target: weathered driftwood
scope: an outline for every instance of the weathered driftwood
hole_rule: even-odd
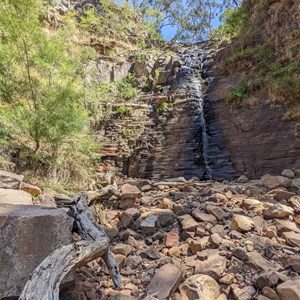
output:
[[[96,202],[101,200],[110,198],[112,196],[121,197],[122,194],[121,193],[116,187],[112,185],[109,185],[105,187],[98,191],[93,191],[87,192],[87,201],[89,206],[93,205]]]
[[[121,278],[116,261],[113,257],[109,245],[109,239],[105,232],[98,226],[87,204],[86,196],[82,193],[77,195],[71,200],[61,201],[61,205],[71,205],[72,216],[75,220],[79,233],[84,240],[71,244],[58,249],[50,255],[37,267],[32,276],[25,286],[19,300],[59,300],[59,286],[64,277],[73,269],[84,265],[90,261],[100,257],[104,260],[111,275],[115,287],[121,287]]]

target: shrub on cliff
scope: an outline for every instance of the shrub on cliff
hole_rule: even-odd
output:
[[[45,8],[42,0],[9,0],[0,2],[0,120],[1,128],[0,133],[2,140],[6,140],[11,145],[16,145],[20,149],[26,149],[27,154],[35,158],[42,164],[54,164],[58,159],[59,155],[66,155],[74,144],[85,143],[83,134],[88,133],[88,114],[84,106],[84,101],[89,87],[85,84],[84,66],[95,53],[90,48],[78,45],[75,40],[78,34],[75,23],[71,20],[67,20],[54,31],[47,27],[44,21]]]

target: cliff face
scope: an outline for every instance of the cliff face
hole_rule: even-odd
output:
[[[251,178],[257,178],[267,173],[278,174],[285,168],[296,169],[300,168],[300,147],[299,124],[289,121],[283,119],[287,108],[280,106],[271,106],[268,102],[268,96],[264,93],[255,96],[250,106],[239,108],[234,108],[224,99],[230,90],[237,82],[230,77],[217,79],[214,85],[211,89],[207,99],[209,107],[209,111],[207,115],[209,127],[209,131],[216,132],[218,135],[223,137],[222,147],[225,147],[230,153],[230,158],[236,171],[240,174],[244,174]],[[212,132],[212,140],[214,138]]]
[[[231,178],[235,172],[232,167],[227,150],[216,146],[216,141],[222,141],[222,137],[215,137],[213,140],[207,133],[205,98],[208,85],[209,86],[211,78],[209,73],[212,61],[215,53],[206,43],[200,46],[183,48],[178,51],[180,68],[175,78],[171,78],[168,89],[159,95],[153,95],[152,98],[158,102],[164,99],[168,101],[169,105],[165,110],[157,111],[151,114],[153,125],[146,130],[138,143],[139,147],[134,151],[129,160],[128,175],[142,177],[158,179],[167,178],[184,177],[188,179],[194,176],[207,179],[214,177]]]
[[[207,93],[212,80],[211,73],[215,52],[211,43],[201,43],[203,44],[189,47],[177,45],[175,53],[170,57],[160,57],[153,65],[149,72],[158,74],[157,79],[158,89],[140,95],[135,103],[122,103],[128,108],[132,108],[131,114],[112,120],[103,129],[104,135],[102,141],[104,145],[102,155],[107,164],[112,164],[131,177],[140,177],[157,179],[181,177],[188,179],[194,176],[201,178],[231,178],[236,175],[230,160],[230,154],[224,143],[224,139],[220,130],[212,123],[207,125],[207,116],[211,110],[207,104]],[[148,61],[144,63],[138,62],[133,64],[132,68],[138,77],[138,73],[145,74],[149,67]],[[107,169],[105,162],[102,168]]]
[[[239,107],[232,106],[226,99],[229,93],[240,84],[240,72],[247,72],[242,60],[234,67],[225,72],[220,67],[239,47],[239,43],[247,35],[238,37],[237,42],[216,52],[214,43],[204,43],[191,47],[175,46],[175,57],[163,56],[149,65],[150,60],[144,63],[137,61],[131,67],[137,78],[158,73],[157,83],[159,87],[156,91],[141,94],[130,115],[111,123],[104,131],[104,159],[113,160],[128,176],[152,178],[156,179],[183,176],[189,178],[196,176],[203,178],[230,178],[243,174],[251,178],[257,178],[266,173],[277,174],[286,168],[296,169],[300,168],[300,151],[299,124],[286,118],[288,106],[283,103],[275,105],[266,85],[253,93],[248,101]],[[299,15],[300,7],[298,1],[284,0],[260,0],[252,4],[248,24],[252,24],[252,28],[247,28],[251,40],[245,42],[244,47],[254,47],[265,44],[274,53],[274,64],[295,63],[299,58],[300,48],[300,19]],[[256,64],[255,58],[251,63]],[[194,62],[193,68],[189,67]]]
[[[224,139],[223,147],[227,148],[230,153],[230,157],[237,172],[255,178],[267,173],[278,174],[285,168],[296,169],[300,167],[300,153],[299,124],[286,119],[287,110],[290,114],[296,108],[286,101],[274,105],[274,97],[268,91],[267,85],[261,87],[259,91],[253,91],[246,103],[237,107],[230,104],[226,99],[231,90],[239,85],[241,76],[254,70],[249,69],[250,64],[260,63],[254,60],[245,67],[244,60],[237,61],[235,66],[231,66],[231,70],[226,70],[226,75],[219,69],[226,59],[236,51],[240,42],[253,49],[258,45],[263,45],[271,50],[274,65],[279,65],[283,63],[291,63],[296,64],[299,59],[300,51],[300,2],[290,0],[275,0],[271,1],[261,0],[254,3],[250,12],[250,21],[247,23],[253,27],[245,29],[230,48],[224,49],[218,53],[215,63],[215,79],[207,98],[207,104],[209,108],[207,116],[212,139],[215,131]],[[245,36],[241,36],[248,31],[252,37],[251,41],[245,41]],[[283,92],[279,90],[283,100],[285,96]],[[275,80],[281,81],[280,75]],[[295,104],[298,99],[293,99]],[[257,73],[257,77],[262,76]]]
[[[257,34],[264,43],[270,44],[279,60],[300,60],[300,3],[296,0],[260,0],[255,2],[252,9],[251,21],[255,23]]]

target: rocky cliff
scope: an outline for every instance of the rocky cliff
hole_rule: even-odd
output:
[[[272,52],[272,64],[286,68],[284,64],[291,63],[293,68],[299,58],[299,4],[295,1],[268,1],[262,0],[252,3],[247,28],[242,30],[240,35],[232,44],[218,50],[214,43],[204,43],[189,47],[183,45],[171,46],[166,52],[172,50],[174,55],[162,55],[153,63],[149,57],[143,62],[135,60],[131,69],[137,78],[158,75],[156,86],[150,91],[142,93],[138,98],[137,105],[124,104],[134,109],[131,113],[120,120],[115,120],[108,126],[104,126],[103,151],[104,159],[113,160],[128,176],[151,178],[155,179],[182,176],[189,178],[196,176],[203,178],[230,178],[243,174],[251,178],[257,178],[266,173],[277,174],[281,172],[284,166],[293,169],[300,168],[300,153],[299,124],[286,118],[287,113],[292,111],[289,103],[285,101],[286,87],[280,89],[280,83],[276,82],[276,95],[269,93],[270,88],[266,84],[253,91],[248,100],[240,106],[235,106],[227,101],[227,97],[233,89],[239,86],[241,77],[248,72],[255,75],[255,71],[259,72],[258,77],[268,76],[262,71],[250,67],[261,62],[243,57],[224,72],[224,62],[237,53],[257,52],[261,49]],[[286,97],[295,97],[295,91]],[[279,77],[286,74],[279,73]]]
[[[288,166],[296,169],[300,167],[300,149],[299,124],[283,119],[286,112],[286,107],[282,106],[273,106],[268,103],[268,95],[264,93],[256,95],[252,104],[246,107],[238,108],[233,108],[225,99],[232,87],[236,85],[236,81],[229,77],[225,78],[217,78],[208,96],[208,104],[210,108],[207,115],[209,128],[224,138],[224,145],[230,153],[230,158],[236,170],[239,174],[243,174],[251,178],[257,178],[267,173],[278,174],[282,171],[283,166]]]
[[[157,179],[183,176],[188,179],[196,176],[200,178],[231,178],[235,173],[229,158],[229,153],[223,144],[223,138],[216,129],[206,123],[206,116],[208,109],[206,102],[207,94],[212,78],[210,73],[215,53],[209,42],[190,47],[179,45],[175,49],[173,56],[161,56],[153,65],[149,73],[157,73],[157,88],[139,96],[136,103],[126,103],[121,104],[134,109],[131,114],[109,122],[108,126],[104,127],[104,136],[105,146],[102,152],[104,159],[113,159],[125,174],[134,177],[140,177]],[[133,65],[132,69],[137,73],[146,74],[147,62],[138,62]]]
[[[299,69],[291,75],[285,73],[284,68],[293,68],[299,59],[300,47],[300,20],[299,16],[300,8],[298,1],[287,1],[283,0],[271,1],[260,0],[254,3],[250,12],[249,26],[241,32],[240,36],[228,47],[219,52],[215,61],[215,79],[212,85],[207,98],[209,109],[207,117],[209,126],[211,128],[224,138],[224,144],[230,153],[230,157],[237,172],[248,176],[252,178],[256,178],[266,173],[278,174],[282,169],[283,165],[293,168],[300,168],[300,156],[299,123],[291,121],[287,116],[296,114],[299,95],[295,93],[297,85],[290,84],[290,82],[298,84],[296,79],[299,74]],[[239,86],[242,76],[247,78],[248,74],[252,74],[255,79],[246,79],[250,81],[261,80],[264,84],[250,92],[249,99],[239,106],[231,105],[226,99],[231,90]],[[275,78],[268,78],[271,71],[265,71],[256,66],[261,62],[246,54],[246,52],[259,52],[259,47],[265,49],[266,53],[261,55],[268,56],[269,61],[263,63],[272,65],[279,70]],[[231,56],[237,56],[237,52],[240,58],[224,72],[220,66]],[[245,50],[237,49],[244,43]],[[274,92],[274,80],[276,88]]]

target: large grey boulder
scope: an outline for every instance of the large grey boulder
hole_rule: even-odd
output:
[[[15,297],[19,296],[26,282],[35,269],[50,253],[64,245],[72,243],[72,222],[63,209],[44,209],[37,206],[29,205],[20,205],[0,204],[0,260],[1,264],[0,271],[0,299],[7,297]]]

